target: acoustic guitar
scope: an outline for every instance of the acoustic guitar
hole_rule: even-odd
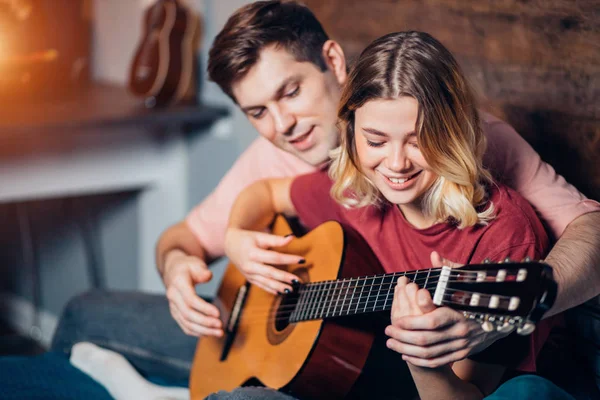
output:
[[[147,107],[166,105],[186,101],[195,101],[197,94],[197,53],[201,32],[200,16],[179,0],[158,0],[144,13],[144,30],[142,38],[138,46],[130,68],[129,87],[132,93],[145,98],[145,103]]]
[[[330,220],[278,250],[303,256],[307,263],[287,266],[288,271],[297,275],[301,281],[290,294],[276,296],[249,284],[233,264],[228,267],[214,303],[222,313],[225,334],[222,338],[204,337],[199,340],[190,377],[190,390],[193,399],[200,399],[218,390],[231,390],[241,385],[258,384],[285,391],[299,398],[324,399],[351,398],[396,398],[398,387],[402,387],[402,398],[410,398],[417,394],[406,364],[399,354],[385,347],[384,327],[390,322],[390,312],[397,278],[404,275],[431,292],[434,304],[462,311],[466,318],[480,321],[485,331],[517,328],[518,333],[524,335],[531,333],[542,316],[553,304],[556,294],[556,286],[550,267],[542,263],[530,262],[470,265],[452,269],[446,267],[386,274],[371,249],[356,232]],[[281,235],[291,233],[291,228],[281,216],[273,224],[273,233]]]

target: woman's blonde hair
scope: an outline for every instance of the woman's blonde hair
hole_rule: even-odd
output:
[[[354,129],[355,111],[369,101],[379,99],[396,99],[406,95],[414,98],[419,106],[416,128],[417,139],[420,150],[432,171],[439,176],[424,196],[423,203],[424,212],[435,217],[439,221],[453,221],[461,228],[478,224],[485,224],[494,217],[494,208],[491,203],[483,212],[477,209],[487,201],[486,185],[492,182],[489,172],[482,167],[482,159],[486,145],[474,96],[454,57],[443,45],[427,33],[419,32],[401,32],[386,35],[372,42],[361,54],[351,72],[343,91],[338,113],[340,128],[342,134],[340,147],[331,152],[332,162],[329,172],[335,182],[331,191],[333,198],[347,207],[358,207],[378,203],[381,199],[380,193],[361,171],[357,156]]]

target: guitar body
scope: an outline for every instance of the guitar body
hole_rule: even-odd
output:
[[[196,94],[196,79],[197,61],[196,54],[201,34],[200,17],[194,12],[180,4],[178,0],[159,0],[146,11],[144,18],[144,32],[135,54],[130,70],[129,87],[132,93],[146,98],[146,102],[148,106],[172,104],[184,100],[195,100]]]
[[[231,350],[224,361],[220,361],[226,338],[203,337],[198,343],[190,379],[191,397],[198,400],[218,390],[231,390],[255,378],[267,387],[283,389],[299,398],[330,399],[347,397],[364,368],[375,340],[375,332],[383,332],[385,318],[374,328],[373,322],[365,323],[365,319],[373,320],[373,316],[308,321],[279,328],[269,317],[273,313],[265,312],[280,306],[281,296],[275,296],[257,287],[250,287],[244,306],[245,317],[241,319]],[[302,282],[330,280],[360,275],[356,267],[360,266],[362,274],[376,274],[384,271],[370,249],[359,237],[334,222],[327,222],[280,250],[304,256],[307,263],[300,265],[291,265],[288,270],[301,278]],[[219,308],[226,322],[234,305],[239,288],[247,283],[235,266],[229,265],[214,303]],[[280,235],[287,235],[291,230],[283,218],[277,218],[272,232]]]
[[[228,267],[214,304],[219,308],[224,324],[225,335],[221,338],[204,337],[198,341],[190,378],[190,391],[192,399],[201,399],[220,390],[230,391],[240,386],[259,384],[286,392],[300,399],[338,399],[342,398],[413,399],[418,394],[407,365],[398,353],[387,349],[384,327],[390,323],[390,313],[395,284],[399,276],[406,276],[431,292],[435,305],[451,307],[462,312],[465,317],[480,322],[484,330],[515,328],[520,335],[527,335],[535,329],[535,324],[553,304],[557,292],[550,267],[542,263],[524,262],[507,262],[496,264],[472,264],[456,269],[445,267],[386,274],[368,244],[356,232],[330,220],[278,250],[302,256],[307,263],[285,266],[286,270],[298,276],[300,281],[293,293],[276,296],[249,284],[232,264]],[[284,218],[277,217],[272,228],[275,234],[283,236],[293,232]],[[522,344],[527,345],[529,338],[521,336]]]

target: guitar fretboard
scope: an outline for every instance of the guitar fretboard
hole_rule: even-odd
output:
[[[297,302],[294,310],[290,315],[290,322],[295,322],[345,316],[391,310],[396,284],[399,277],[405,276],[420,287],[429,290],[433,294],[440,279],[442,268],[431,269],[385,274],[363,277],[318,282],[299,285],[297,292]]]

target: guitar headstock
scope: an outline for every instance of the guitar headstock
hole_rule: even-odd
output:
[[[444,268],[448,274],[448,279],[443,296],[439,301],[441,305],[445,305],[463,312],[465,317],[479,321],[485,331],[491,331],[495,329],[502,331],[510,331],[516,327],[519,334],[526,335],[532,332],[535,328],[535,323],[540,320],[545,312],[552,307],[556,296],[557,285],[553,278],[551,267],[541,262],[532,262],[526,259],[522,262],[514,262],[508,259],[500,263],[471,264],[460,268],[448,269]]]

